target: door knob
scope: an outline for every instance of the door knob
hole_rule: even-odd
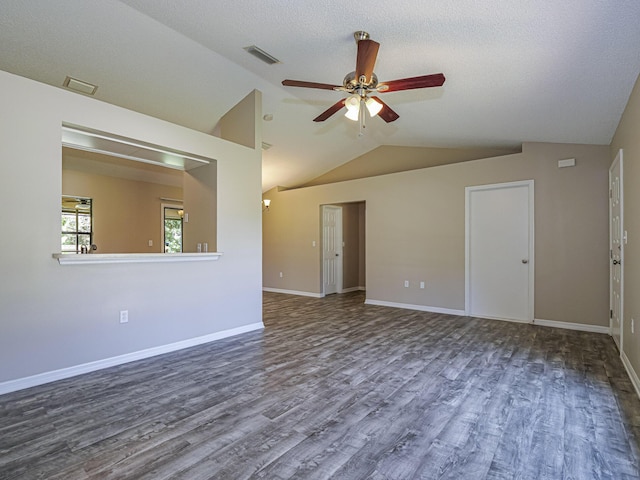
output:
[[[525,264],[529,263],[528,262],[528,260],[526,259],[522,259],[522,263]]]
[[[615,260],[612,261],[613,265],[616,265],[621,264],[621,261]]]

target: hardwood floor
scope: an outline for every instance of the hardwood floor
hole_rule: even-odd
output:
[[[605,335],[364,305],[360,292],[318,299],[264,293],[264,330],[6,395],[0,397],[0,479],[191,479],[439,479],[640,479],[640,405],[610,337]]]

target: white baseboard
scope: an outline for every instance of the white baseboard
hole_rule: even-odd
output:
[[[603,326],[583,324],[550,320],[538,319],[534,319],[533,324],[543,326],[558,328],[596,333],[609,334],[610,330],[608,326]]]
[[[423,311],[435,313],[449,314],[452,315],[464,316],[465,314],[464,310],[446,309],[448,308],[435,307],[420,305],[408,304],[385,301],[372,299],[366,299],[365,304],[371,305],[384,306],[405,309]]]
[[[359,286],[355,287],[351,287],[343,289],[342,289],[340,293],[348,293],[358,291],[366,291],[366,288],[363,286]]]
[[[637,395],[640,399],[640,379],[635,371],[632,366],[628,358],[624,352],[621,352],[621,359],[629,377],[635,389]]]
[[[35,375],[0,383],[0,395],[68,378],[82,374],[131,362],[203,344],[244,333],[265,328],[262,322],[255,323],[194,338],[113,357]]]
[[[263,287],[263,291],[268,292],[276,293],[280,293],[294,295],[311,297],[318,298],[322,298],[324,295],[320,293],[309,292],[292,290],[272,288],[268,287]]]
[[[510,318],[500,317],[481,315],[468,315],[465,311],[465,315],[474,318],[492,320],[494,320],[506,322],[519,323],[529,324],[533,322],[531,322],[527,320],[523,320]]]

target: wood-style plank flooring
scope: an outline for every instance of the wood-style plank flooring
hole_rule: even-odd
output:
[[[640,479],[640,402],[627,377],[611,338],[605,335],[364,305],[361,292],[318,299],[266,293],[264,297],[264,330],[6,395],[0,397],[0,479],[89,479],[367,479]]]

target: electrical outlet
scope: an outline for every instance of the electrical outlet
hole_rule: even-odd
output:
[[[404,287],[407,288],[409,287],[409,282],[410,281],[406,280],[404,282]]]
[[[120,312],[120,323],[128,323],[128,310],[123,310],[121,311]]]
[[[148,242],[148,246],[151,247],[153,246],[153,240],[149,240]]]
[[[282,278],[283,278],[283,272],[279,272],[279,277]]]
[[[425,283],[426,282],[422,281],[420,283],[420,289],[424,289],[425,287]]]

